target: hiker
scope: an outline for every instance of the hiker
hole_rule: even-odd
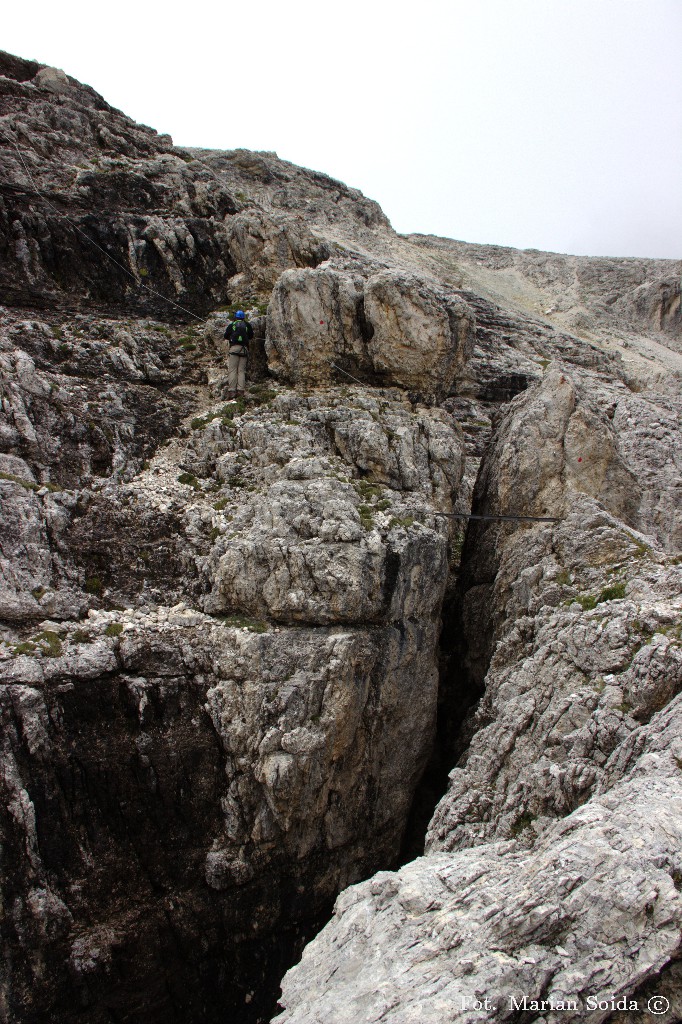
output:
[[[229,357],[228,362],[228,386],[227,399],[233,399],[243,394],[245,382],[249,343],[253,336],[253,328],[246,320],[245,313],[238,309],[234,315],[234,321],[228,323],[224,336],[228,344]]]

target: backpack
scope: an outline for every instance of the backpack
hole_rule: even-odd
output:
[[[235,345],[247,346],[253,335],[253,329],[250,324],[244,320],[236,320],[229,325],[225,333],[225,337],[228,341],[230,346]]]

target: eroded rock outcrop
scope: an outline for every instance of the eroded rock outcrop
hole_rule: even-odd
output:
[[[272,372],[294,383],[329,382],[340,375],[337,366],[371,382],[396,385],[441,400],[450,392],[457,375],[461,374],[472,351],[474,316],[464,300],[438,291],[426,281],[391,271],[378,271],[365,279],[325,267],[312,271],[285,271],[275,287],[268,312],[267,349]]]
[[[625,521],[637,517],[643,494],[623,460],[621,441],[610,422],[563,367],[550,370],[542,383],[512,403],[482,464],[473,509],[482,514],[555,515],[556,524],[473,523],[469,530],[460,577],[463,631],[468,648],[467,672],[485,693],[466,729],[471,739],[430,824],[425,855],[394,875],[386,873],[345,893],[337,902],[335,917],[283,981],[283,1022],[374,1021],[514,1020],[522,1010],[543,1012],[543,1019],[604,1020],[620,998],[659,988],[673,1001],[682,995],[667,967],[680,952],[679,831],[681,780],[678,761],[682,676],[680,639],[682,576],[678,563]]]
[[[226,239],[229,250],[240,278],[231,280],[231,287],[237,291],[254,290],[258,293],[269,292],[286,269],[299,266],[316,266],[330,255],[329,247],[314,237],[302,218],[273,217],[258,209],[245,209],[226,221]]]
[[[411,239],[429,255],[456,270],[456,284],[503,305],[547,319],[561,328],[594,340],[610,336],[631,337],[637,334],[659,339],[678,353],[681,327],[680,280],[681,262],[677,260],[584,257],[469,243],[431,236],[413,235]]]
[[[679,266],[671,261],[590,260],[396,235],[376,203],[336,181],[263,152],[185,150],[130,120],[64,72],[0,54],[0,286],[5,307],[0,324],[0,713],[2,720],[3,973],[0,1016],[24,1021],[212,1024],[228,1015],[243,1024],[260,1024],[274,1012],[278,980],[324,921],[339,890],[396,863],[416,787],[435,741],[443,775],[423,857],[343,892],[334,917],[283,984],[284,1022],[516,1020],[521,996],[547,998],[544,1020],[620,1020],[609,1000],[664,993],[680,1016],[680,607]],[[222,332],[236,307],[246,308],[256,328],[247,398],[226,404]],[[465,514],[549,516],[553,523],[474,521],[466,533],[452,514]],[[416,804],[424,820],[436,803],[435,790]]]
[[[200,370],[213,353],[211,338],[129,324],[90,334],[88,321],[65,322],[57,340],[42,323],[7,317],[4,338],[12,355],[6,370],[5,441],[12,454],[3,455],[3,580],[4,850],[10,867],[3,898],[12,909],[3,939],[14,960],[2,994],[12,1013],[71,1022],[75,998],[95,1023],[131,1002],[142,1019],[209,1019],[229,1008],[251,1019],[271,1013],[275,979],[341,888],[397,856],[413,794],[431,747],[437,705],[440,611],[451,557],[448,520],[463,472],[463,437],[447,412],[413,405],[397,390],[328,389],[305,394],[256,384],[246,404],[214,402]],[[113,452],[107,464],[94,463],[80,433],[90,407]],[[166,440],[141,413],[141,401],[169,416]],[[68,345],[69,375],[49,360],[54,345]],[[149,339],[159,333],[166,359],[150,363]],[[204,406],[187,417],[191,381]],[[179,970],[168,944],[189,951]],[[52,447],[53,423],[68,443]],[[182,378],[187,384],[159,392],[159,375],[164,386]],[[68,447],[70,421],[80,442]]]
[[[283,987],[284,1004],[294,1007],[277,1018],[282,1024],[357,1021],[443,1022],[514,1021],[522,1011],[550,1022],[569,1019],[596,1022],[609,1018],[625,994],[632,993],[678,955],[682,902],[675,880],[679,878],[680,771],[671,752],[664,747],[651,768],[633,772],[619,784],[545,833],[530,853],[510,843],[498,843],[461,851],[456,855],[434,854],[414,861],[396,874],[382,873],[343,894],[337,902],[334,921],[304,953],[301,963],[287,975]],[[653,730],[679,744],[680,698]]]
[[[267,956],[284,962],[339,889],[395,853],[409,801],[430,736],[437,684],[427,652],[431,641],[418,627],[344,630],[281,630],[254,623],[230,626],[185,607],[93,614],[83,621],[47,629],[18,645],[3,664],[3,799],[4,899],[11,912],[3,932],[14,963],[3,981],[3,997],[11,1015],[30,1019],[73,1020],[80,1011],[96,1022],[117,1011],[157,1021],[191,1015],[199,992],[209,1016],[230,1010],[266,1012],[272,967]],[[177,945],[188,953],[178,958],[172,950]]]

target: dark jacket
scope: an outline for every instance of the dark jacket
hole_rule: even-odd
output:
[[[224,338],[228,343],[228,347],[237,346],[241,346],[247,348],[250,341],[253,337],[253,327],[245,320],[240,319],[229,323],[224,334]]]

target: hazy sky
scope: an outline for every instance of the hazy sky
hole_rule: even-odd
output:
[[[397,231],[433,233],[465,240],[590,255],[682,257],[682,0],[420,0],[349,0],[337,5],[318,0],[256,0],[153,4],[127,0],[100,7],[87,0],[35,1],[21,10],[3,10],[0,48],[62,68],[137,120],[171,134],[178,145],[276,150],[280,157],[328,173],[379,201]]]

